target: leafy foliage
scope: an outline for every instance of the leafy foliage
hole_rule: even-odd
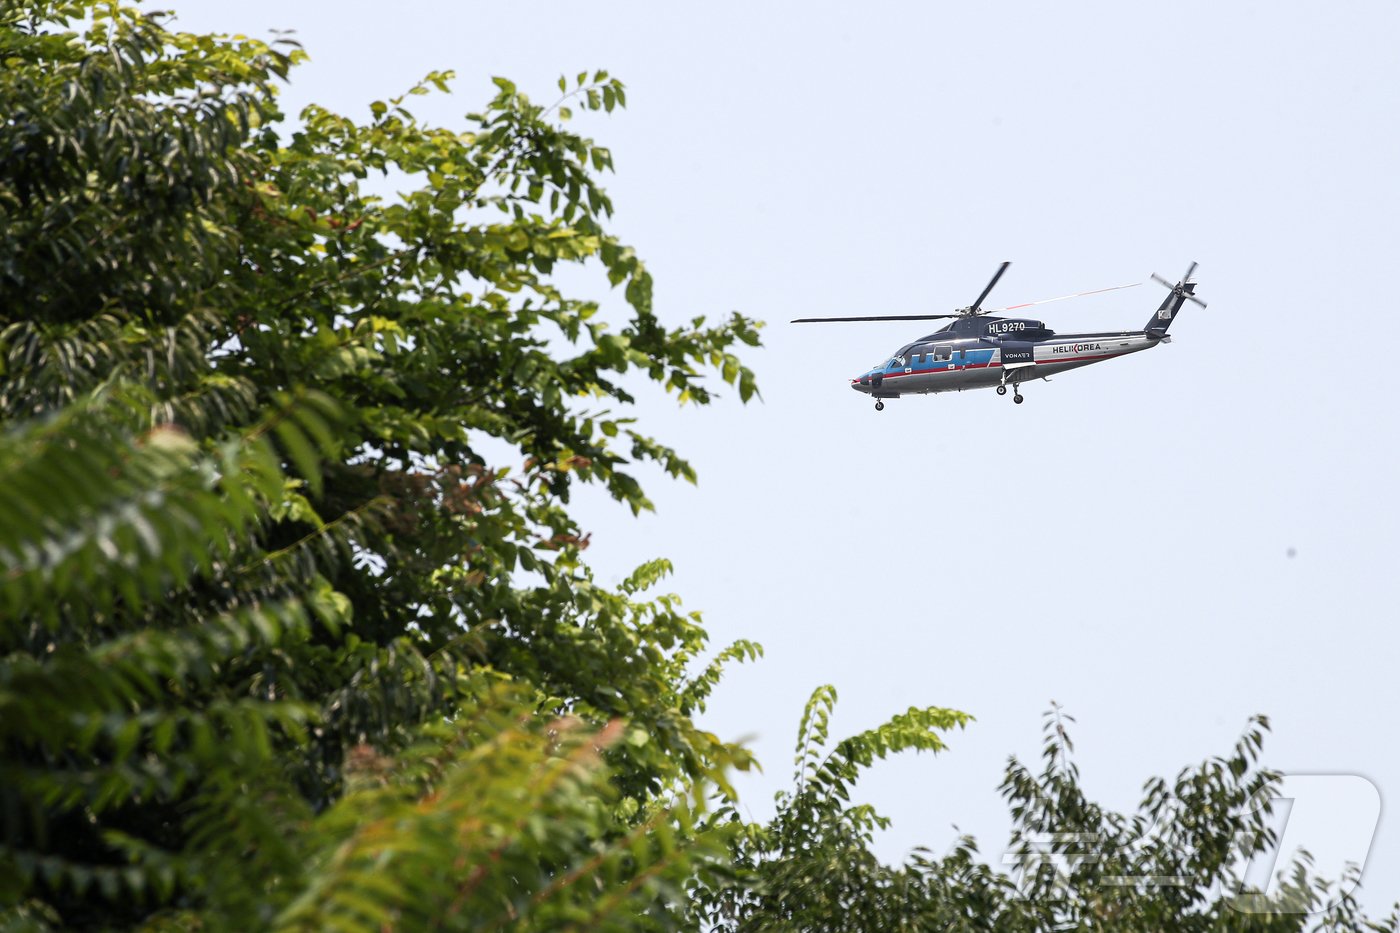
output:
[[[690,720],[719,676],[715,665],[689,680],[707,635],[673,596],[644,597],[670,568],[658,560],[614,593],[595,586],[580,556],[589,541],[567,509],[575,483],[598,484],[633,512],[651,507],[632,466],[650,461],[671,477],[695,480],[686,460],[637,430],[623,409],[648,382],[694,405],[716,397],[698,377],[711,368],[745,400],[756,391],[734,348],[757,343],[757,324],[742,317],[667,325],[652,307],[651,277],[633,250],[606,230],[612,204],[597,180],[613,157],[563,121],[626,104],[624,85],[600,71],[563,82],[559,104],[538,106],[505,79],[465,130],[425,126],[406,107],[412,96],[448,90],[446,72],[371,108],[362,123],[313,106],[287,131],[274,89],[303,55],[293,44],[178,33],[134,8],[105,0],[23,0],[0,9],[0,488],[0,813],[0,904],[37,923],[120,926],[162,918],[177,925],[378,927],[435,912],[442,923],[596,924],[613,915],[675,926],[679,879],[691,877],[713,847],[692,823],[702,801],[750,758]],[[623,295],[616,305],[565,295],[550,278],[557,263],[588,264]],[[484,848],[462,843],[464,806],[472,811]],[[461,854],[427,871],[432,846],[451,843]],[[405,193],[387,199],[371,176],[386,178]],[[470,890],[463,880],[501,870]],[[755,657],[746,643],[724,657]]]
[[[348,793],[323,818],[313,883],[277,918],[277,928],[315,930],[347,927],[358,921],[406,927],[487,928],[512,924],[536,930],[591,929],[611,923],[640,929],[675,927],[684,884],[705,861],[723,855],[723,839],[716,832],[696,836],[693,804],[683,798],[633,821],[607,777],[604,751],[627,740],[628,726],[619,720],[594,733],[573,718],[549,722],[521,712],[528,705],[497,688],[478,704],[468,704],[455,723],[425,730],[425,741],[390,761],[365,748],[353,758]]]
[[[1014,821],[1007,859],[1013,871],[1005,875],[980,860],[974,839],[962,837],[942,859],[919,848],[899,868],[882,865],[870,852],[873,831],[887,824],[866,805],[849,803],[850,781],[876,758],[900,749],[943,750],[939,733],[968,722],[966,715],[942,709],[911,710],[881,727],[842,741],[827,752],[827,724],[836,693],[824,686],[808,702],[799,735],[795,791],[779,796],[777,816],[767,825],[743,824],[731,808],[716,815],[735,827],[735,874],[695,888],[696,903],[710,925],[720,929],[1044,931],[1074,929],[1219,931],[1400,930],[1400,913],[1378,922],[1367,919],[1350,893],[1356,875],[1331,883],[1312,874],[1307,853],[1299,852],[1284,880],[1270,896],[1244,887],[1242,873],[1250,858],[1270,850],[1278,841],[1269,823],[1271,791],[1279,777],[1257,763],[1267,722],[1257,718],[1229,755],[1180,772],[1175,781],[1149,780],[1138,811],[1130,816],[1106,810],[1083,794],[1065,717],[1057,707],[1048,713],[1043,771],[1034,774],[1013,758],[1001,788]]]
[[[408,109],[412,97],[448,91],[449,72],[370,106],[362,122],[312,106],[288,129],[275,92],[303,55],[294,44],[181,33],[119,0],[10,0],[0,6],[0,919],[4,928],[443,929],[1306,929],[1307,918],[1273,909],[1320,905],[1325,891],[1303,863],[1267,913],[1234,912],[1217,894],[1236,880],[1237,858],[1271,841],[1253,797],[1274,778],[1258,766],[1262,721],[1226,757],[1149,786],[1138,814],[1111,814],[1084,798],[1061,718],[1052,717],[1041,773],[1012,762],[1003,789],[1016,819],[1014,876],[989,869],[966,838],[941,860],[918,850],[899,868],[880,864],[869,847],[886,820],[851,796],[860,773],[893,752],[944,750],[943,736],[970,718],[945,708],[912,708],[876,728],[831,744],[832,689],[817,690],[801,719],[794,785],[767,826],[741,821],[728,775],[752,759],[694,723],[727,664],[762,655],[748,640],[710,654],[700,618],[657,589],[671,565],[653,560],[613,591],[596,585],[582,556],[589,542],[568,508],[577,484],[596,484],[633,513],[649,508],[637,465],[694,482],[690,463],[638,429],[626,411],[634,392],[654,385],[684,404],[710,404],[709,373],[747,402],[757,387],[737,353],[758,343],[758,324],[742,316],[671,322],[653,306],[651,277],[635,252],[607,229],[613,205],[597,179],[614,166],[610,150],[568,128],[576,118],[626,105],[626,87],[603,71],[560,79],[554,104],[537,104],[505,77],[464,129],[424,125]],[[565,295],[552,274],[564,262],[597,271],[621,300]],[[1380,928],[1342,897],[1316,922],[1330,928]],[[1160,875],[1185,880],[1169,890],[1143,881]]]
[[[694,894],[707,923],[723,929],[883,930],[911,928],[925,918],[930,882],[914,867],[895,869],[884,865],[869,851],[876,831],[889,823],[867,804],[851,804],[851,788],[861,772],[875,761],[905,750],[939,752],[947,748],[941,735],[972,720],[967,714],[937,707],[912,708],[879,726],[829,745],[829,722],[837,697],[835,689],[826,685],[815,690],[803,712],[796,747],[794,789],[779,796],[777,817],[768,825],[744,824],[734,846],[736,878],[717,887],[701,884]],[[737,812],[730,808],[717,813],[717,820],[739,824]]]

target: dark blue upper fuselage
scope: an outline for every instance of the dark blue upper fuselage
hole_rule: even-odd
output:
[[[924,347],[947,343],[978,339],[992,343],[1007,339],[1019,341],[1034,341],[1047,339],[1054,336],[1054,331],[1046,327],[1042,321],[977,316],[959,318],[937,331],[904,346],[893,355],[897,358],[907,358],[912,353],[924,352]]]

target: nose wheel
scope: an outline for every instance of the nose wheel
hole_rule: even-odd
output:
[[[883,411],[885,407],[883,401],[876,400],[875,405],[875,411]]]

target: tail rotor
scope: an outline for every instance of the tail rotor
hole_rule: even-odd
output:
[[[1189,300],[1204,308],[1208,304],[1194,295],[1195,282],[1192,277],[1199,263],[1192,261],[1185,274],[1179,282],[1173,283],[1154,272],[1151,277],[1153,280],[1169,288],[1172,292],[1172,298]]]
[[[1186,301],[1189,300],[1204,308],[1207,303],[1194,295],[1196,284],[1192,277],[1197,267],[1197,263],[1193,261],[1180,281],[1173,283],[1154,273],[1152,279],[1167,287],[1171,292],[1159,307],[1143,330],[1149,337],[1165,341],[1169,339],[1166,333],[1172,321]]]

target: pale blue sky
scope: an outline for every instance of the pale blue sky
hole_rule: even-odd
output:
[[[698,489],[651,482],[659,514],[638,521],[594,498],[582,503],[600,578],[610,581],[657,554],[677,562],[673,588],[704,615],[717,645],[742,636],[763,642],[768,658],[727,675],[705,720],[725,738],[751,734],[768,774],[742,784],[755,816],[789,780],[792,741],[803,702],[820,682],[840,689],[835,735],[862,729],[911,704],[952,705],[978,717],[941,758],[909,756],[874,768],[859,791],[896,822],[879,844],[889,859],[920,843],[942,851],[960,825],[997,861],[1009,824],[996,790],[1008,754],[1037,758],[1041,713],[1053,697],[1077,718],[1078,757],[1088,790],[1109,805],[1132,808],[1144,780],[1226,751],[1255,711],[1274,719],[1265,760],[1284,771],[1362,773],[1390,800],[1400,794],[1397,659],[1397,447],[1387,357],[1400,235],[1399,6],[1386,3],[795,3],[619,4],[165,0],[188,30],[295,31],[312,56],[285,96],[294,109],[309,99],[364,119],[369,101],[401,92],[429,69],[456,69],[455,95],[415,101],[417,112],[451,126],[491,95],[490,76],[507,75],[539,100],[553,100],[557,75],[604,67],[628,83],[629,110],[581,124],[615,153],[616,231],[647,259],[666,320],[738,310],[769,321],[764,351],[750,354],[765,400],[744,411],[735,399],[698,413],[647,400],[642,423],[690,456],[702,476]],[[787,326],[798,315],[942,312],[970,302],[1003,258],[1015,262],[988,303],[998,305],[1181,272],[1194,259],[1207,310],[1187,305],[1170,346],[1028,386],[1022,407],[987,392],[892,401],[880,415],[846,380],[928,328],[918,324]],[[1154,285],[1042,309],[1057,330],[1140,327],[1163,295]],[[1378,911],[1400,895],[1400,824],[1384,814],[1363,899]]]

